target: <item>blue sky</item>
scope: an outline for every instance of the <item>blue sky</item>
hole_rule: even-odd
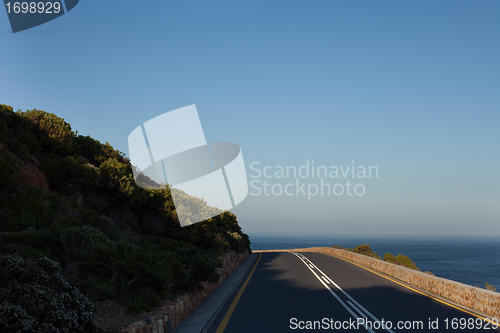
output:
[[[361,197],[316,197],[309,200],[299,197],[248,197],[235,211],[244,230],[252,234],[281,232],[317,234],[422,235],[481,235],[500,236],[500,179],[498,175],[500,136],[500,2],[496,1],[197,1],[82,1],[69,13],[47,24],[16,34],[11,33],[6,13],[0,9],[0,60],[0,102],[23,110],[36,108],[55,113],[69,122],[81,134],[90,135],[127,153],[127,136],[136,126],[162,113],[187,105],[196,104],[208,141],[228,141],[240,144],[247,167],[254,161],[267,165],[303,165],[307,160],[326,165],[347,165],[354,161],[358,164],[379,166],[380,178],[366,182],[367,193]]]

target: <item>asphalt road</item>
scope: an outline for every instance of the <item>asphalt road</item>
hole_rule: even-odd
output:
[[[220,333],[301,332],[500,332],[497,328],[482,319],[422,294],[353,264],[327,255],[316,253],[284,253],[264,253],[248,276],[213,322],[208,331]]]

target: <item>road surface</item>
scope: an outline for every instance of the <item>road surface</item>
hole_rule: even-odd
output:
[[[318,253],[298,253],[276,252],[263,253],[248,276],[206,332],[226,333],[297,332],[473,332],[500,332],[495,325],[461,309],[432,298],[375,273],[340,259]]]

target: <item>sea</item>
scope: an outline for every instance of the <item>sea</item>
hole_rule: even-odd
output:
[[[458,237],[374,237],[320,236],[284,235],[275,236],[263,235],[250,235],[252,250],[285,249],[313,247],[330,247],[334,245],[340,245],[345,248],[352,248],[361,244],[369,244],[373,251],[377,252],[382,258],[386,252],[395,255],[402,254],[408,256],[417,266],[422,271],[428,271],[437,276],[473,286],[484,288],[486,283],[493,285],[500,291],[500,238]]]

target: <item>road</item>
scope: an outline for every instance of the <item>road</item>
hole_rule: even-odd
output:
[[[432,298],[351,263],[319,253],[297,253],[276,252],[263,253],[248,276],[206,332],[226,333],[297,332],[480,332],[500,332],[494,325],[476,316]]]

